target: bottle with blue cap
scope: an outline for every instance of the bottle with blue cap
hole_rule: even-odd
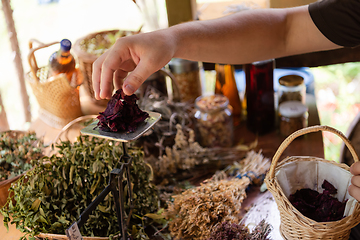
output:
[[[60,43],[60,49],[52,54],[50,57],[49,62],[49,77],[54,76],[55,76],[62,73],[66,74],[67,79],[71,82],[72,76],[75,71],[75,66],[76,64],[75,59],[71,53],[70,54],[71,45],[72,47],[71,41],[67,39],[63,39]]]

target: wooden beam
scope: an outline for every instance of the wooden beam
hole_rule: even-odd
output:
[[[183,22],[191,21],[196,19],[196,0],[166,0],[166,6],[167,10],[168,20],[169,27]]]
[[[7,25],[8,34],[10,39],[11,47],[14,54],[14,62],[18,77],[23,108],[24,113],[25,117],[25,122],[31,122],[31,116],[29,98],[26,89],[24,73],[21,56],[18,40],[12,13],[13,13],[12,8],[11,10],[10,0],[1,0],[2,2],[2,7]]]
[[[0,92],[0,131],[5,131],[9,130],[9,126],[6,113],[5,109],[3,105],[1,94]]]
[[[280,58],[276,59],[276,67],[314,67],[330,65],[335,64],[340,64],[350,62],[360,62],[360,46],[353,48],[344,48],[333,50],[316,52],[285,57]]]

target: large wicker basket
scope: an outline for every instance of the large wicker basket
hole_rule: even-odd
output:
[[[284,184],[279,179],[281,172],[285,169],[296,168],[296,164],[300,163],[304,164],[316,164],[330,166],[330,168],[339,174],[333,174],[328,177],[335,181],[341,173],[351,176],[349,172],[349,166],[320,158],[307,156],[296,156],[288,157],[278,163],[280,157],[288,145],[296,138],[311,132],[324,131],[328,131],[337,135],[343,140],[353,156],[355,162],[358,161],[358,157],[350,142],[342,133],[337,130],[327,126],[314,126],[302,129],[292,134],[283,141],[273,158],[271,167],[265,179],[267,187],[274,197],[278,207],[281,221],[280,226],[280,232],[284,239],[307,239],[311,240],[324,239],[328,240],[337,239],[348,239],[352,228],[360,222],[360,206],[358,202],[352,198],[352,213],[338,221],[324,222],[317,222],[305,216],[301,213],[288,201],[289,189],[283,188]],[[308,172],[314,170],[309,168],[302,171],[302,174],[294,174],[290,176],[289,181],[294,181],[296,184],[293,184],[294,188],[301,188],[302,179],[309,178]],[[335,186],[339,191],[343,191],[345,194],[344,198],[350,197],[347,190],[351,178],[350,176],[347,183]],[[313,172],[323,172],[322,175],[327,173],[320,167]],[[318,181],[320,182],[320,176]]]
[[[28,57],[30,68],[31,71],[26,74],[26,78],[30,85],[36,98],[40,108],[39,111],[39,118],[52,127],[60,129],[72,120],[82,115],[78,88],[82,81],[82,73],[78,70],[74,73],[70,83],[65,74],[61,74],[48,78],[48,67],[38,67],[35,57],[35,53],[36,51],[59,43],[55,42],[48,44],[44,44],[36,40],[30,40],[29,45],[30,51]],[[40,47],[33,48],[33,42],[39,43]]]
[[[85,50],[82,46],[85,41],[93,40],[95,45],[101,43],[98,43],[99,39],[106,41],[105,36],[109,34],[116,34],[121,30],[108,30],[106,31],[96,32],[87,35],[81,38],[76,41],[73,47],[74,52],[77,57],[79,65],[79,69],[80,69],[83,75],[83,84],[82,86],[86,95],[91,97],[91,98],[96,104],[106,106],[108,101],[109,100],[96,100],[94,97],[94,93],[92,83],[92,64],[99,56],[98,54],[90,53]],[[121,31],[123,35],[128,36],[126,35],[131,35],[139,33],[140,31],[134,32],[136,31]]]

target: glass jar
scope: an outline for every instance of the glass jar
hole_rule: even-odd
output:
[[[279,107],[280,126],[280,134],[286,137],[298,130],[307,127],[308,111],[307,107],[302,103],[299,101],[288,101],[281,103]]]
[[[298,75],[285,75],[279,79],[278,96],[278,106],[282,103],[286,101],[299,101],[305,104],[306,90],[306,88],[304,82],[304,78]]]
[[[169,68],[171,72],[174,76],[180,93],[181,102],[189,102],[193,103],[197,97],[201,96],[202,92],[200,76],[199,66],[198,62],[181,59],[177,58],[173,58],[169,63]]]
[[[206,147],[231,147],[233,144],[234,135],[233,132],[233,124],[232,109],[229,103],[228,98],[222,95],[217,94],[209,96],[201,96],[196,99],[195,103],[196,111],[194,116],[196,120],[196,135],[199,142],[201,146]]]

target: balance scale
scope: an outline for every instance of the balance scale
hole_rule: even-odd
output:
[[[125,173],[128,186],[131,186],[130,171],[130,169],[132,162],[132,157],[127,152],[127,148],[126,143],[137,139],[140,137],[156,124],[161,119],[161,113],[145,111],[150,115],[144,122],[140,124],[134,132],[108,132],[100,130],[97,126],[98,120],[79,131],[83,134],[106,139],[122,142],[122,147],[123,153],[119,160],[121,167],[113,169],[110,174],[108,185],[86,209],[82,212],[78,220],[71,225],[66,231],[66,234],[69,240],[83,240],[79,230],[88,219],[90,214],[107,195],[111,192],[114,197],[116,213],[117,215],[119,228],[122,240],[127,240],[127,228],[128,228],[134,206],[133,203],[133,195],[131,187],[128,188],[128,195],[130,199],[130,208],[126,223],[125,224],[124,191],[123,182],[120,177]]]

